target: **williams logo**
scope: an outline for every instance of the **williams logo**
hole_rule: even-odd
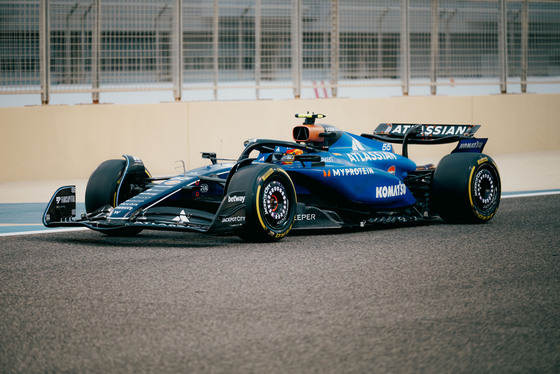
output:
[[[190,222],[184,210],[183,209],[180,213],[180,215],[174,218],[173,221],[178,223],[185,224],[189,223]]]

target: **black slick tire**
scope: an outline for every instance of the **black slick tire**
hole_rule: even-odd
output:
[[[498,209],[501,196],[501,183],[498,169],[493,159],[484,154],[472,153],[453,153],[442,158],[434,173],[432,181],[432,207],[446,222],[455,223],[484,223],[493,218]]]
[[[291,230],[294,222],[297,203],[295,188],[288,174],[279,166],[268,164],[252,164],[239,169],[232,177],[228,186],[228,192],[245,191],[245,209],[246,215],[244,225],[236,231],[237,235],[248,242],[271,242],[279,240],[287,235]]]
[[[91,213],[102,207],[109,205],[115,207],[120,203],[130,197],[124,195],[120,195],[117,202],[117,193],[120,182],[123,184],[122,177],[126,163],[125,160],[113,159],[115,160],[108,160],[100,164],[91,175],[86,186],[85,201],[86,212]],[[125,227],[108,230],[98,230],[101,232],[109,235],[118,236],[132,236],[140,233],[143,229],[136,227]]]

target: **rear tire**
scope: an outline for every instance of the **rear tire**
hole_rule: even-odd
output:
[[[295,188],[288,174],[279,166],[267,164],[254,164],[239,169],[232,177],[228,186],[228,192],[245,191],[245,197],[246,213],[245,224],[235,232],[244,240],[252,242],[270,242],[279,240],[290,232],[294,222],[297,203]]]
[[[108,160],[99,165],[95,171],[91,175],[86,186],[85,201],[86,212],[91,213],[104,206],[108,205],[115,207],[122,202],[133,197],[131,184],[121,180],[124,170],[126,164],[125,160],[113,159],[115,160]],[[133,227],[125,227],[109,230],[100,230],[100,232],[110,235],[119,236],[132,236],[141,232],[143,228]],[[122,183],[120,195],[117,198],[118,185]]]
[[[495,162],[488,156],[483,154],[463,153],[454,153],[444,157],[439,163],[433,176],[432,185],[432,206],[436,213],[447,222],[456,223],[484,223],[493,218],[498,209],[501,195],[501,183],[499,173]]]

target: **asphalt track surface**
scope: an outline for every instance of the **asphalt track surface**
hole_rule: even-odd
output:
[[[560,195],[503,199],[496,219],[485,225],[449,225],[442,223],[387,227],[365,231],[293,235],[276,244],[245,244],[235,237],[169,232],[145,232],[134,238],[111,238],[89,230],[58,233],[0,237],[0,373],[86,372],[99,373],[145,372],[164,373],[403,373],[414,372],[439,373],[557,373],[560,366]]]

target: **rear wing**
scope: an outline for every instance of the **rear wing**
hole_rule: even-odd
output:
[[[363,137],[391,143],[401,143],[403,146],[403,156],[408,157],[408,144],[444,144],[456,142],[460,143],[453,152],[481,152],[487,140],[488,139],[478,139],[473,136],[481,126],[475,125],[428,124],[386,123],[381,123],[373,132],[373,134],[362,134]],[[476,142],[471,141],[476,139]]]

